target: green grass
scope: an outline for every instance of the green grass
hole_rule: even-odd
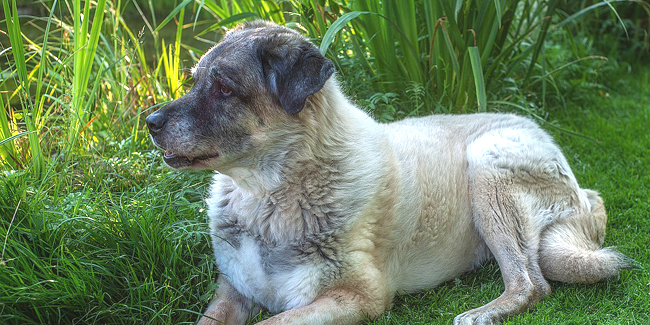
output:
[[[73,166],[50,173],[40,181],[26,171],[6,172],[0,179],[0,324],[103,324],[108,323],[177,324],[193,322],[204,309],[214,288],[216,273],[209,245],[203,200],[209,173],[177,173],[162,166],[158,152],[143,148],[132,153],[127,139],[106,149],[103,155],[81,156]],[[600,191],[609,211],[607,246],[613,245],[639,262],[642,269],[625,271],[619,279],[593,285],[570,285],[553,283],[553,293],[534,309],[508,320],[512,324],[647,324],[650,320],[650,255],[646,247],[650,224],[650,175],[646,172],[650,164],[650,134],[647,130],[650,113],[650,66],[633,73],[620,72],[608,78],[609,87],[582,92],[579,101],[570,101],[565,109],[549,110],[549,118],[564,128],[596,139],[591,141],[558,131],[554,132],[582,186]],[[500,294],[503,288],[497,264],[491,262],[481,269],[423,293],[397,297],[393,309],[370,324],[448,324],[455,315],[486,303]]]
[[[175,324],[194,320],[195,314],[187,310],[200,311],[209,297],[204,295],[213,286],[214,270],[207,237],[202,200],[207,174],[180,175],[160,166],[158,153],[146,152],[128,155],[125,151],[116,151],[114,157],[107,156],[80,160],[73,169],[58,173],[41,181],[34,180],[27,172],[4,175],[0,182],[0,242],[3,242],[0,265],[0,324],[101,324],[108,323]]]

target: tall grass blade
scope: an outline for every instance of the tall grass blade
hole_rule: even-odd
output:
[[[257,13],[249,12],[241,12],[243,13],[236,14],[226,18],[208,27],[195,36],[201,36],[207,33],[228,25],[232,24],[245,19],[252,18],[261,18]]]
[[[606,1],[598,2],[586,7],[575,13],[569,16],[559,23],[553,26],[556,29],[558,29],[569,23],[570,23],[576,20],[581,16],[591,11],[600,7],[607,6],[613,9],[611,3],[624,2],[628,2],[639,3],[637,4],[648,6],[647,2],[635,0],[604,0]],[[622,25],[623,24],[622,20],[616,11],[614,11]]]
[[[169,15],[159,24],[155,30],[155,33],[159,31],[170,21],[183,9],[189,4],[193,2],[195,0],[184,0],[182,3],[175,7]]]
[[[372,14],[371,12],[365,11],[352,11],[342,15],[328,28],[323,37],[320,44],[319,49],[322,55],[325,55],[330,47],[339,31],[343,29],[348,23],[357,17],[364,14]]]
[[[458,15],[462,7],[464,1],[462,0],[456,0],[456,2],[454,10],[454,19],[457,20],[458,20]]]
[[[16,1],[12,1],[12,5],[10,8],[7,0],[3,0],[3,8],[5,12],[5,20],[9,36],[17,74],[18,74],[19,84],[17,91],[20,91],[23,116],[28,134],[29,152],[31,156],[31,163],[30,167],[35,176],[41,177],[45,169],[45,158],[43,157],[42,150],[39,140],[39,135],[35,126],[34,119],[35,113],[34,111],[35,107],[30,95],[29,78],[27,72],[25,54],[17,8]],[[4,104],[1,108],[4,109]]]
[[[26,132],[21,132],[2,139],[0,142],[0,146],[2,146],[8,144],[17,139],[24,136],[29,136],[30,133],[34,133],[36,131],[28,131]]]
[[[584,57],[574,60],[563,65],[538,77],[534,80],[530,82],[529,86],[533,86],[539,82],[544,80],[549,77],[558,72],[564,70],[569,67],[573,65],[582,61],[591,60],[598,60],[605,61],[609,60],[605,57],[601,56],[586,56],[588,57]]]
[[[542,26],[540,33],[537,38],[536,41],[528,70],[524,79],[524,84],[526,84],[532,75],[540,53],[545,43],[545,38],[548,30],[552,21],[552,16],[558,3],[558,0],[550,0],[548,3],[546,12],[545,13],[545,20]]]
[[[497,25],[500,26],[501,26],[502,16],[502,11],[501,4],[500,0],[493,0],[494,2],[495,10],[497,21]]]
[[[450,38],[446,28],[443,21],[440,25],[440,30],[442,31],[444,43],[448,52],[448,54],[452,62],[453,70],[456,75],[460,75],[460,67],[457,56],[454,51],[455,49]]]
[[[2,139],[0,142],[0,158],[2,158],[2,162],[12,169],[20,167],[20,162],[19,164],[15,146],[11,141],[15,139],[12,135],[11,128],[9,122],[9,107],[5,107],[5,105],[2,94],[0,94],[0,139]]]
[[[43,125],[42,117],[42,113],[44,108],[45,101],[45,97],[41,93],[43,85],[45,84],[44,75],[46,68],[46,62],[48,45],[48,41],[54,12],[58,1],[54,0],[50,9],[50,14],[48,18],[46,26],[42,45],[40,55],[40,62],[38,66],[38,75],[36,81],[36,87],[35,100],[37,101],[36,106],[36,112],[35,116],[34,121],[36,125],[37,129],[41,129]]]
[[[72,97],[72,108],[71,125],[68,131],[68,135],[65,152],[69,153],[75,148],[83,126],[86,123],[87,113],[86,109],[88,100],[86,94],[100,35],[105,10],[106,0],[98,0],[95,9],[90,35],[87,34],[90,21],[89,17],[90,13],[91,1],[87,0],[85,4],[83,17],[80,13],[81,4],[79,0],[75,0],[73,9],[75,13],[74,22],[74,47],[75,51],[73,61],[74,67]],[[67,155],[65,160],[69,161],[71,155]]]
[[[193,30],[194,30],[197,24],[201,11],[204,6],[205,0],[200,0],[198,4],[198,7],[193,24]]]
[[[487,103],[487,99],[484,81],[483,73],[479,51],[478,47],[474,46],[468,48],[471,63],[475,84],[478,107],[478,112],[486,112],[487,108],[486,103]]]

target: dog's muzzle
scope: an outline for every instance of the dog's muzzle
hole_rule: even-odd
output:
[[[186,153],[182,154],[178,154],[167,148],[165,144],[160,142],[160,140],[155,137],[162,133],[166,123],[166,119],[164,115],[158,111],[146,117],[146,122],[153,144],[164,151],[163,158],[166,164],[173,168],[181,169],[194,166],[201,163],[203,161],[213,159],[219,157],[218,153],[198,155],[199,156],[191,156]]]

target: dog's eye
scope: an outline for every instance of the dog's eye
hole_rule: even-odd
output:
[[[228,88],[224,86],[221,86],[220,88],[220,92],[223,97],[229,97],[231,95],[232,91]]]

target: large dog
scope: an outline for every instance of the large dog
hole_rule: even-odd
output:
[[[390,124],[377,123],[345,98],[336,82],[332,63],[321,55],[316,47],[296,32],[274,24],[257,21],[234,29],[202,58],[193,71],[194,85],[190,92],[149,116],[146,121],[155,144],[164,150],[164,161],[174,169],[217,169],[207,202],[214,251],[220,274],[215,298],[199,322],[203,324],[244,324],[251,314],[265,308],[276,315],[259,324],[352,324],[377,317],[387,310],[396,294],[422,290],[459,276],[493,257],[499,264],[506,291],[492,302],[456,316],[455,324],[489,324],[523,311],[550,293],[549,280],[588,284],[616,276],[629,265],[627,257],[611,249],[601,249],[605,235],[606,215],[602,199],[593,191],[580,188],[565,158],[546,132],[526,118],[502,114],[448,115],[413,118]]]

